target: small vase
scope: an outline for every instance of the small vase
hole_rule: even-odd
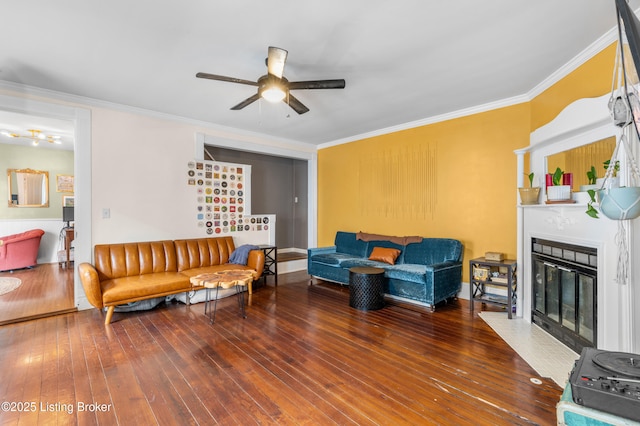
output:
[[[567,185],[557,185],[555,186],[551,186],[547,188],[547,199],[550,201],[556,201],[571,200],[571,186]]]
[[[518,188],[520,196],[521,204],[524,205],[531,205],[538,204],[538,200],[540,192],[540,187],[535,187],[531,188]]]

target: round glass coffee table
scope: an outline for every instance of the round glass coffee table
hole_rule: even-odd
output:
[[[250,286],[254,278],[254,272],[245,270],[227,270],[210,273],[206,273],[195,276],[190,279],[191,284],[195,287],[200,286],[205,287],[206,291],[205,296],[205,316],[207,313],[212,324],[215,320],[216,310],[217,306],[218,294],[220,288],[227,289],[235,286],[238,303],[243,318],[247,318],[244,307],[244,293],[245,287]],[[211,290],[216,289],[213,314],[210,309],[211,297]]]

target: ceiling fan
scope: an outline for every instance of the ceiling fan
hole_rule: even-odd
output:
[[[271,102],[276,102],[283,101],[299,114],[304,114],[310,110],[289,92],[292,90],[311,89],[341,89],[345,87],[345,79],[321,80],[290,82],[283,76],[284,67],[288,51],[277,47],[269,47],[266,62],[268,74],[262,76],[255,82],[247,80],[206,73],[198,72],[195,77],[249,85],[258,87],[257,93],[232,107],[231,110],[240,110],[254,102],[261,97]]]

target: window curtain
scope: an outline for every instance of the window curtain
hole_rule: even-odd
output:
[[[44,176],[42,174],[24,173],[16,173],[18,190],[18,205],[38,205],[43,204],[44,197],[43,197],[45,189],[43,183]]]

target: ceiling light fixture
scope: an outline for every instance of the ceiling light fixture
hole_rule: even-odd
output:
[[[280,102],[285,98],[286,94],[280,87],[274,85],[267,88],[261,92],[261,96],[266,100],[273,103]]]
[[[276,76],[269,74],[259,78],[257,84],[259,85],[258,92],[258,96],[272,103],[276,103],[284,100],[287,94],[286,86],[287,80],[284,78],[279,78]]]
[[[26,130],[31,134],[29,135],[22,135],[5,130],[0,130],[0,134],[8,137],[15,138],[21,138],[28,139],[32,141],[33,145],[38,145],[40,141],[46,141],[53,144],[61,144],[61,137],[57,135],[45,135],[41,130],[35,129],[30,129]]]

